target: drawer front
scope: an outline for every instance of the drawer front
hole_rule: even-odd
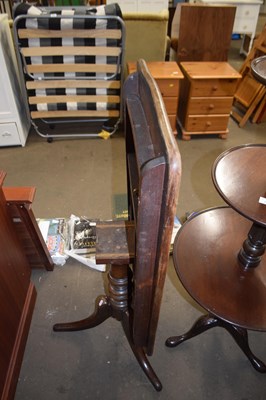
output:
[[[213,97],[224,96],[233,96],[235,92],[237,84],[238,79],[201,79],[199,80],[195,80],[191,81],[190,96],[193,97],[208,97],[215,96]]]
[[[174,133],[176,133],[177,127],[177,116],[175,115],[168,115],[168,118],[172,129]]]
[[[167,113],[168,114],[176,114],[177,112],[177,98],[175,97],[163,97],[163,99]]]
[[[4,146],[21,145],[21,143],[19,135],[16,124],[14,123],[8,123],[6,124],[0,124],[0,146]]]
[[[247,20],[250,19],[257,19],[259,14],[260,6],[259,4],[255,5],[248,4],[246,5],[238,5],[236,10],[235,19]]]
[[[257,22],[257,19],[235,19],[233,32],[240,33],[251,33],[255,34]]]
[[[188,116],[186,123],[185,128],[188,132],[202,132],[202,133],[206,132],[211,133],[211,132],[215,133],[217,131],[226,131],[228,123],[229,116],[227,115],[212,115],[208,116]]]
[[[157,79],[156,82],[158,86],[163,97],[165,96],[169,96],[169,97],[173,96],[177,97],[179,92],[179,80],[175,79]]]
[[[188,107],[188,114],[191,115],[197,115],[222,114],[230,114],[233,100],[233,97],[213,97],[207,98],[195,97],[190,99]]]

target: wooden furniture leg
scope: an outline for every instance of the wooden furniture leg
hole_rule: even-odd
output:
[[[79,321],[62,323],[55,324],[53,328],[54,331],[57,332],[77,331],[89,329],[99,325],[111,316],[111,309],[109,301],[107,296],[102,295],[97,297],[95,303],[95,309],[93,313],[88,317]]]
[[[265,111],[266,101],[266,95],[264,95],[264,97],[260,103],[257,109],[254,114],[252,119],[252,123],[259,123],[261,118],[261,117]]]
[[[132,311],[128,305],[131,294],[130,288],[131,286],[131,271],[127,265],[111,265],[111,267],[108,275],[109,285],[109,295],[99,296],[96,300],[95,310],[92,315],[79,321],[55,324],[53,330],[57,332],[68,331],[75,331],[89,329],[94,327],[100,324],[110,317],[113,317],[121,322],[123,328],[131,348],[140,366],[156,390],[159,391],[162,389],[162,385],[151,366],[143,348],[135,345],[132,336]]]
[[[177,336],[169,337],[165,343],[167,347],[175,347],[189,339],[190,339],[212,328],[217,326],[225,328],[231,335],[234,339],[237,344],[248,358],[252,365],[257,371],[262,373],[266,373],[266,365],[259,359],[253,354],[249,346],[248,333],[246,329],[242,328],[226,322],[221,319],[211,315],[212,314],[208,314],[202,316],[197,320],[189,331],[184,334]]]
[[[128,312],[123,313],[122,325],[127,338],[133,353],[135,356],[140,366],[154,387],[157,391],[161,391],[162,389],[162,385],[159,379],[155,373],[150,363],[149,362],[144,350],[142,347],[135,345],[132,337],[132,333],[131,312],[127,311]]]
[[[239,117],[238,113],[234,112],[232,112],[232,116],[239,122],[239,127],[244,127],[246,123],[258,105],[262,99],[265,93],[265,89],[263,86],[259,91],[257,95],[251,104],[250,104],[243,117]]]

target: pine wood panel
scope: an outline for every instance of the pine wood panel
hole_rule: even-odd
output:
[[[176,58],[177,62],[190,60],[197,61],[227,61],[228,57],[228,53],[230,46],[236,8],[235,6],[221,6],[190,4],[178,3],[172,24],[172,32],[171,37],[178,39],[178,46]]]
[[[176,62],[171,61],[167,62],[163,61],[152,61],[147,63],[148,67],[149,70],[152,76],[156,81],[159,80],[164,80],[164,79],[168,80],[172,79],[175,80],[182,79],[183,75],[179,67]],[[136,71],[136,62],[128,62],[128,70],[129,74],[130,74]]]
[[[79,102],[94,103],[98,102],[109,103],[116,103],[116,104],[120,103],[120,97],[118,96],[94,95],[83,95],[77,96],[65,95],[59,96],[39,96],[29,97],[29,104],[56,103],[64,103]]]
[[[34,81],[30,81],[26,82],[27,89],[38,89],[59,88],[100,88],[119,89],[121,85],[120,81],[102,80],[103,81],[97,80],[90,80],[81,79],[77,80],[52,80]]]
[[[220,79],[221,77],[224,79],[238,79],[242,77],[229,63],[225,62],[194,62],[182,62],[180,67],[184,67],[186,71],[192,79],[198,79],[196,80],[207,79]]]
[[[216,133],[221,131],[225,131],[227,130],[228,120],[228,115],[208,115],[210,116],[200,115],[195,116],[191,115],[193,116],[188,116],[187,121],[185,126],[187,131],[192,132],[197,132],[206,133],[204,132],[212,133],[210,132]]]
[[[248,108],[254,100],[258,94],[263,85],[257,81],[251,76],[249,75],[245,75],[241,82],[241,85],[239,85],[235,94],[235,99],[240,102],[243,106]]]
[[[191,97],[216,96],[214,97],[221,96],[233,96],[235,92],[237,84],[237,79],[208,79],[196,79],[191,81]]]
[[[23,39],[38,38],[96,38],[117,39],[121,39],[122,35],[121,30],[113,29],[81,29],[83,30],[77,29],[78,30],[71,29],[61,30],[29,29],[19,29],[18,34],[19,38]]]
[[[121,52],[121,49],[117,47],[99,46],[52,46],[46,47],[35,47],[21,48],[21,52],[24,57],[45,56],[80,56],[78,55],[87,56],[111,56],[118,57]]]
[[[104,64],[39,64],[37,65],[28,65],[27,68],[28,72],[34,74],[34,73],[38,74],[43,73],[55,73],[60,72],[64,73],[69,72],[97,73],[116,73],[116,65]]]
[[[168,96],[163,98],[166,110],[168,114],[173,114],[177,112],[177,97],[168,97]]]
[[[158,79],[156,81],[161,92],[163,96],[173,96],[178,97],[179,91],[179,79],[167,79],[169,80],[163,79]]]
[[[203,114],[207,115],[208,114],[215,114],[219,113],[224,114],[228,114],[230,113],[233,100],[233,97],[216,97],[208,98],[200,97],[194,98],[194,97],[190,99],[188,107],[189,113],[189,114],[194,115]]]
[[[176,62],[171,62],[156,61],[147,63],[148,68],[153,78],[155,79],[163,98],[168,115],[170,124],[175,135],[177,133],[176,126],[176,114],[178,106],[179,94],[179,89],[180,85],[178,81],[183,80],[184,76],[181,70]],[[128,70],[129,74],[136,71],[136,62],[127,62]]]
[[[90,118],[93,117],[119,117],[119,111],[117,110],[66,110],[64,111],[33,111],[32,110],[31,115],[33,119],[42,118],[56,118],[75,117],[79,118],[80,117]]]
[[[176,114],[170,115],[168,113],[168,118],[172,129],[174,132],[175,134],[177,122],[177,116]]]

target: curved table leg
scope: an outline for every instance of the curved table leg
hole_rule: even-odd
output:
[[[259,359],[253,354],[249,346],[248,338],[248,334],[246,329],[233,325],[209,314],[201,316],[195,323],[189,331],[182,335],[170,337],[166,340],[165,345],[168,347],[175,347],[183,342],[200,334],[214,327],[218,326],[222,327],[228,331],[234,339],[237,344],[248,358],[252,365],[258,372],[262,373],[266,373],[266,365]]]
[[[131,325],[130,320],[130,313],[127,311],[123,313],[123,317],[121,321],[124,331],[133,353],[139,364],[142,369],[149,380],[157,391],[161,391],[162,389],[162,385],[160,381],[148,360],[147,356],[144,351],[143,347],[138,346],[133,342]]]
[[[168,347],[175,347],[177,346],[183,342],[200,334],[214,327],[219,325],[218,319],[209,315],[203,315],[197,320],[189,331],[184,334],[183,335],[170,337],[166,340],[165,345]]]
[[[224,327],[227,331],[231,334],[235,341],[247,357],[251,363],[254,368],[259,372],[262,373],[266,373],[266,365],[259,359],[253,354],[249,346],[248,335],[248,333],[246,329],[232,325],[223,321],[222,320],[220,326]]]
[[[131,273],[127,266],[119,265],[111,265],[111,269],[108,275],[109,283],[109,296],[100,296],[96,299],[95,306],[95,310],[92,315],[79,321],[55,324],[52,329],[57,332],[83,330],[92,328],[100,324],[110,317],[113,317],[121,322],[123,328],[130,346],[140,366],[153,386],[158,391],[162,390],[162,385],[160,381],[152,368],[142,347],[135,345],[132,334],[132,313],[128,309],[130,293],[128,293],[131,283]]]
[[[110,317],[112,316],[112,309],[109,303],[109,300],[107,296],[98,296],[95,302],[95,309],[92,315],[84,319],[78,321],[63,323],[58,323],[53,326],[53,330],[57,332],[70,331],[76,331],[88,329],[92,328],[100,324]]]

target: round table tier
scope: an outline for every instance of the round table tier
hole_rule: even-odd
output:
[[[183,285],[196,302],[212,314],[230,323],[252,330],[266,330],[266,258],[264,254],[258,267],[250,269],[245,271],[238,260],[238,253],[250,230],[252,223],[227,206],[207,210],[197,215],[186,222],[179,231],[175,241],[173,253],[175,269]]]
[[[266,227],[266,144],[260,145],[246,145],[230,149],[219,156],[215,162],[212,173],[214,183],[221,197],[234,209],[246,217]]]

